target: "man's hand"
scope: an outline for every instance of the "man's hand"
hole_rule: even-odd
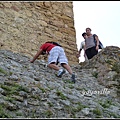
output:
[[[35,61],[31,60],[29,61],[32,63]]]
[[[36,54],[33,58],[33,59],[29,61],[32,63],[38,58],[38,56],[42,53],[42,49],[39,49]]]
[[[96,47],[96,50],[100,49],[99,48],[98,44]]]
[[[76,57],[79,58],[80,56],[79,52],[78,54],[77,52]]]

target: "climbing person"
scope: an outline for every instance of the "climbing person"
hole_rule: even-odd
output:
[[[68,63],[68,60],[64,51],[63,47],[57,44],[53,44],[53,42],[47,42],[43,44],[42,44],[35,55],[32,60],[29,61],[32,63],[37,59],[39,55],[48,54],[48,64],[47,66],[52,69],[56,70],[58,72],[57,77],[62,77],[62,75],[66,72],[65,69],[68,71],[71,76],[71,81],[75,83],[76,82],[75,77],[75,75],[72,70]],[[61,68],[57,65],[59,62],[60,64],[63,68]]]

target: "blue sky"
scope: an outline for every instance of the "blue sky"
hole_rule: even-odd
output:
[[[79,49],[81,41],[83,41],[84,40],[81,34],[84,32],[85,32],[85,28],[90,27],[92,30],[92,34],[97,34],[102,43],[103,43],[104,47],[109,46],[116,46],[120,47],[120,11],[120,1],[73,1],[74,20],[74,24],[76,31],[76,41],[78,49]],[[79,57],[81,63],[82,62],[84,61],[83,53],[83,49],[82,51],[80,59]]]

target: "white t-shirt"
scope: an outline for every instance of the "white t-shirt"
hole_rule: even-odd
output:
[[[82,41],[80,45],[80,49],[84,49],[85,43],[85,41]]]

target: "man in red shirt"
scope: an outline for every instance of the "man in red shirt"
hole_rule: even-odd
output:
[[[39,55],[43,55],[42,54],[45,50],[46,54],[50,55],[48,57],[48,67],[52,68],[53,69],[58,71],[58,75],[56,76],[61,77],[62,77],[62,76],[65,72],[65,70],[64,69],[60,69],[56,64],[59,62],[63,68],[65,68],[69,73],[70,75],[71,73],[71,81],[75,83],[75,74],[73,73],[71,68],[68,64],[68,60],[66,56],[63,48],[59,46],[55,45],[51,43],[44,43],[44,44],[40,46],[40,48],[37,52],[36,54],[30,62],[32,63],[37,59]]]

